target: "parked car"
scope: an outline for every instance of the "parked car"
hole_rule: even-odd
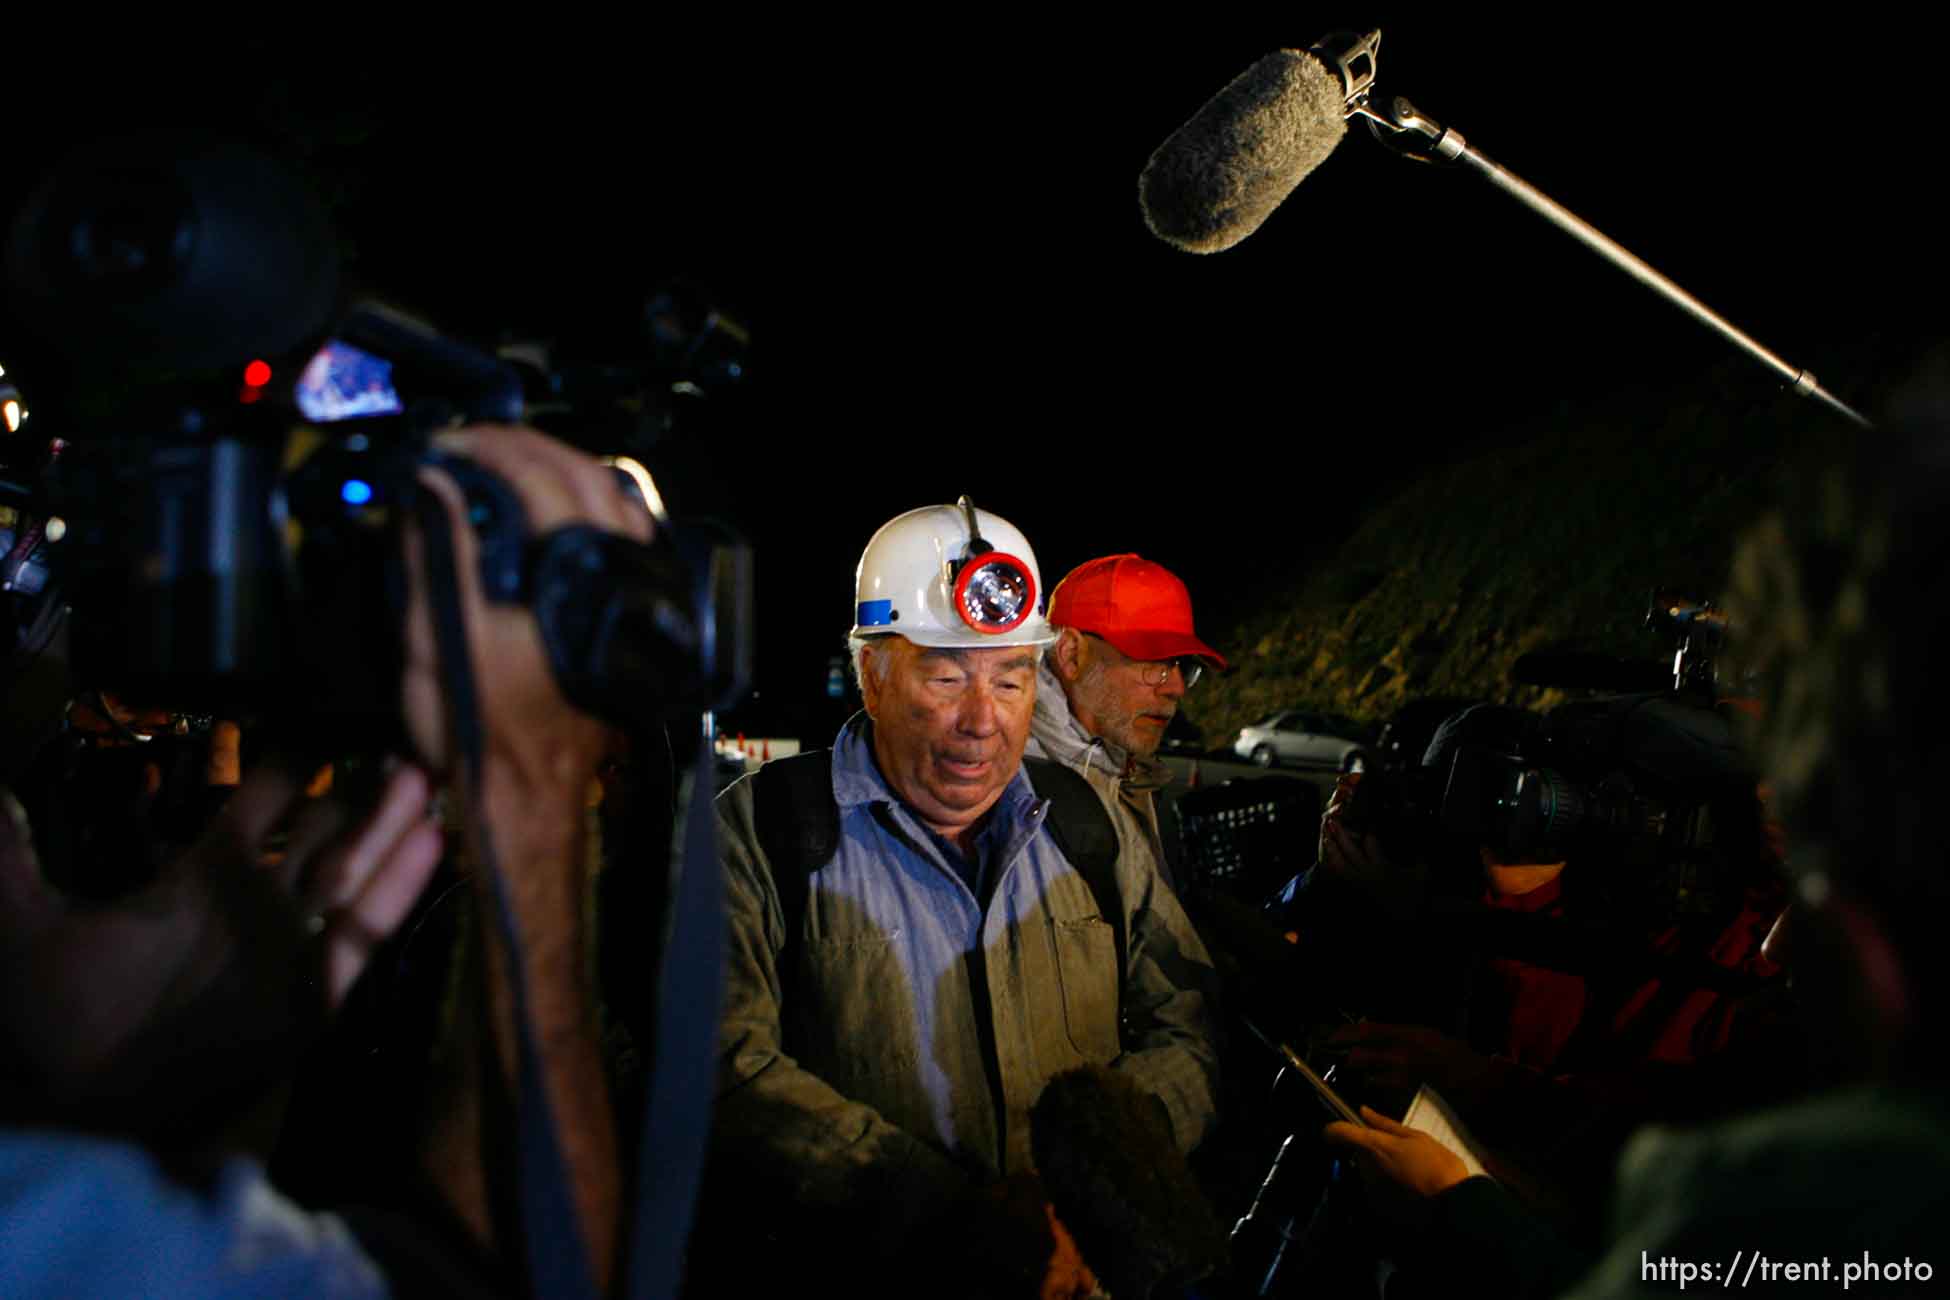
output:
[[[1274,767],[1285,763],[1343,771],[1357,770],[1368,762],[1369,742],[1366,729],[1349,718],[1303,710],[1291,710],[1274,713],[1242,729],[1232,745],[1233,753],[1262,767]]]

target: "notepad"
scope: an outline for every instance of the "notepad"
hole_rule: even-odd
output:
[[[1490,1176],[1484,1166],[1480,1147],[1476,1144],[1448,1104],[1431,1088],[1424,1083],[1420,1088],[1401,1122],[1404,1126],[1427,1134],[1460,1158],[1471,1176]]]

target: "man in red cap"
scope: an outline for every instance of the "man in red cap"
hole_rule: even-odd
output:
[[[1155,795],[1171,778],[1156,753],[1181,699],[1208,665],[1223,670],[1226,661],[1194,634],[1190,598],[1184,583],[1163,566],[1130,553],[1091,560],[1071,571],[1052,592],[1047,618],[1059,636],[1044,660],[1031,728],[1029,754],[1056,759],[1084,775],[1106,804],[1118,829],[1122,851],[1148,858],[1174,890],[1180,889],[1161,830]]]

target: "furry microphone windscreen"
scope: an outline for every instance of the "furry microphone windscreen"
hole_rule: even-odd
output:
[[[1061,1073],[1049,1082],[1030,1113],[1031,1143],[1036,1169],[1057,1213],[1075,1238],[1081,1254],[1112,1295],[1137,1299],[1154,1294],[1168,1295],[1227,1266],[1229,1241],[1172,1138],[1164,1105],[1121,1074],[1093,1065]]]
[[[1230,248],[1254,232],[1305,176],[1331,153],[1345,134],[1344,91],[1340,78],[1310,53],[1284,50],[1267,54],[1217,94],[1154,152],[1139,179],[1140,201],[1148,227],[1158,237],[1188,252],[1209,253]]]

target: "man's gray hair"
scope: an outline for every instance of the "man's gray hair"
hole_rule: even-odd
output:
[[[867,636],[849,634],[847,638],[848,652],[851,660],[855,685],[864,695],[864,651],[869,642],[883,640],[898,635],[897,633],[881,633]],[[877,662],[876,673],[877,680],[884,683],[891,668],[891,661],[882,656]]]

